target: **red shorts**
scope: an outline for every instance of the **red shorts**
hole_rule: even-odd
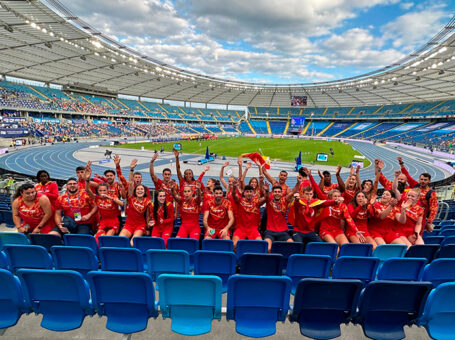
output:
[[[182,224],[179,229],[177,236],[177,238],[191,238],[199,240],[201,232],[201,229],[199,225],[190,225]]]
[[[152,232],[151,236],[154,237],[160,237],[164,239],[166,245],[168,239],[170,238],[173,230],[173,226],[171,225],[172,226],[161,227],[163,226],[157,227],[159,226],[154,226]]]
[[[102,230],[106,232],[111,229],[118,231],[119,227],[119,220],[116,216],[115,218],[106,219],[106,218],[101,219],[99,224],[98,231],[100,231]]]
[[[321,226],[320,229],[319,234],[322,239],[325,235],[330,235],[331,237],[335,239],[338,236],[342,234],[344,234],[344,232],[340,227],[332,226]]]
[[[396,239],[400,238],[401,235],[398,233],[392,230],[386,230],[376,229],[374,230],[370,230],[370,233],[373,238],[382,238],[388,245]]]
[[[233,237],[237,237],[242,240],[246,239],[251,240],[257,240],[255,239],[260,238],[262,239],[260,234],[258,230],[254,228],[252,228],[246,229],[237,227],[233,235]]]
[[[370,233],[366,228],[362,228],[358,226],[357,225],[357,229],[364,233],[362,233],[364,237],[368,237],[372,235]],[[357,236],[355,231],[354,230],[348,229],[345,233],[348,238],[352,236]]]
[[[132,234],[137,231],[143,231],[145,234],[146,229],[146,225],[145,224],[139,225],[135,225],[125,224],[123,229],[128,231]]]
[[[222,237],[220,233],[221,233],[222,229],[215,229],[215,232],[211,235],[206,232],[205,234],[205,238],[216,239],[222,239]],[[227,236],[229,236],[230,232],[229,230]]]

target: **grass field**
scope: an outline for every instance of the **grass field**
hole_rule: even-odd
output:
[[[236,157],[243,153],[258,152],[275,160],[294,162],[300,151],[302,152],[302,163],[308,163],[334,165],[348,166],[354,158],[354,155],[360,155],[360,153],[353,149],[350,145],[337,141],[304,140],[260,138],[244,137],[224,137],[216,140],[196,141],[181,141],[183,153],[200,154],[205,154],[207,145],[210,152],[222,156]],[[143,145],[145,149],[158,150],[163,146],[165,151],[171,151],[175,142],[167,143],[145,143],[127,144],[116,146],[121,148],[140,149]],[[328,162],[316,162],[316,153],[326,153],[329,155]],[[330,156],[330,147],[334,152],[334,156]],[[371,163],[367,160],[365,160],[365,167]]]

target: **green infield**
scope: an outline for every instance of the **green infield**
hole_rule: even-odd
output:
[[[258,152],[272,160],[277,160],[290,162],[294,162],[300,151],[302,152],[302,162],[307,163],[348,166],[355,159],[353,155],[361,155],[358,151],[354,150],[351,145],[336,141],[325,141],[319,140],[256,138],[251,137],[225,137],[214,140],[192,141],[181,141],[182,149],[183,153],[199,154],[204,155],[206,151],[206,147],[209,147],[210,153],[215,153],[220,156],[236,157],[244,153]],[[134,149],[140,149],[143,147],[150,150],[160,150],[161,146],[166,151],[171,151],[175,142],[161,143],[147,143],[126,144],[120,145],[116,147]],[[328,154],[328,162],[320,162],[316,161],[316,153],[324,153]],[[370,165],[369,161],[365,158],[364,167]],[[331,155],[331,147],[335,155]]]

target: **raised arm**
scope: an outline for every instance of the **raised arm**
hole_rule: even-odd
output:
[[[86,175],[84,177],[86,184],[87,189],[89,185],[92,172],[91,167],[91,162],[89,161],[86,165],[84,174]],[[95,194],[91,191],[93,190],[86,190],[87,193],[89,197],[93,200],[97,199],[96,198]]]
[[[242,176],[242,170],[243,158],[240,156],[239,156],[237,161],[239,173],[238,171],[238,178],[240,179]]]
[[[397,157],[399,164],[401,168],[401,172],[406,176],[408,183],[410,187],[414,187],[418,185],[418,182],[414,179],[411,177],[409,173],[405,167],[402,157]]]
[[[397,188],[398,188],[398,178],[401,173],[400,169],[394,172],[394,180],[392,186],[392,191],[393,191],[395,195],[395,199],[396,197],[397,201],[400,201],[401,199],[401,194]],[[402,222],[400,223],[404,223],[406,222]]]
[[[262,168],[262,171],[265,177],[272,185],[272,188],[277,182],[277,180],[271,176],[265,168],[264,166],[263,168],[260,164],[258,165],[261,170]]]
[[[357,166],[356,171],[356,178],[357,190],[360,190],[361,189],[361,185],[360,170],[360,166]]]
[[[154,166],[154,162],[158,157],[158,153],[155,153],[150,161],[149,172],[152,180],[155,184],[155,187],[158,180],[158,178],[155,173]]]
[[[240,179],[240,186],[241,190],[243,190],[245,186],[245,181],[246,175],[249,169],[250,169],[252,165],[253,164],[249,162],[245,167],[245,169]]]
[[[407,216],[406,215],[406,209],[410,207],[412,203],[411,202],[410,200],[406,200],[406,202],[403,202],[401,206],[401,212],[396,214],[396,216],[395,216],[397,221],[402,224],[406,223]]]
[[[338,184],[338,185],[340,192],[344,192],[347,184],[347,182],[349,179],[349,177],[347,178],[346,183],[343,181],[340,175],[340,173],[342,168],[339,164],[336,169],[336,177]],[[353,173],[353,170],[351,166],[351,170],[350,175],[354,174]]]
[[[267,201],[268,196],[265,189],[264,180],[264,176],[261,174],[259,177],[259,188],[260,194],[261,196],[259,200],[259,204],[261,205]]]
[[[178,179],[180,183],[182,182],[184,178],[183,177],[181,171],[179,159],[179,151],[174,149],[173,148],[173,152],[176,160],[176,170]]]
[[[220,182],[226,190],[227,189],[229,188],[229,187],[227,183],[224,178],[224,170],[229,164],[229,162],[226,162],[222,165],[219,176]]]
[[[119,179],[119,180],[125,189],[125,192],[127,187],[128,189],[128,182],[124,176],[123,176],[120,164],[121,159],[120,158],[118,155],[115,155],[114,158],[114,162],[116,166],[116,170],[117,176]]]
[[[129,177],[128,182],[133,182],[134,171],[138,161],[137,159],[133,159],[130,164],[130,166]]]
[[[319,199],[327,199],[327,196],[317,184],[312,175],[310,170],[308,168],[304,167],[303,166],[303,170],[307,175],[309,179],[313,189]]]
[[[176,183],[173,183],[173,186],[171,188],[171,193],[175,201],[180,204],[182,200],[180,195],[178,194],[177,185]]]

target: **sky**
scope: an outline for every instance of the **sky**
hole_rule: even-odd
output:
[[[103,33],[157,60],[198,73],[226,79],[262,83],[301,83],[336,80],[358,75],[386,66],[399,60],[424,44],[443,28],[455,12],[455,0],[400,1],[396,0],[192,0],[59,0],[73,13]]]

